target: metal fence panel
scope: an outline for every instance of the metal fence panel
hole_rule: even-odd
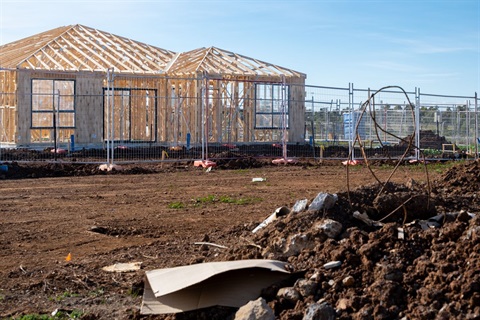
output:
[[[18,110],[13,104],[15,92],[0,92],[0,121],[0,161],[54,161],[102,163],[107,162],[131,162],[188,161],[211,159],[219,161],[251,157],[268,159],[277,158],[345,159],[351,154],[358,158],[362,156],[359,150],[360,143],[368,157],[376,158],[399,157],[405,152],[409,138],[415,135],[414,145],[430,156],[456,155],[460,152],[472,158],[478,157],[478,97],[471,97],[425,94],[416,89],[415,92],[404,92],[401,88],[391,87],[380,90],[358,89],[351,84],[345,88],[309,85],[301,86],[279,82],[271,83],[201,78],[180,79],[176,78],[167,79],[161,87],[153,85],[152,77],[139,77],[120,75],[111,75],[103,80],[104,89],[102,93],[75,95],[75,100],[81,99],[93,108],[99,108],[102,119],[94,118],[95,123],[103,123],[103,128],[95,139],[100,143],[80,146],[74,139],[74,128],[33,128],[40,142],[33,147],[15,145],[12,139]],[[287,137],[295,115],[291,106],[299,103],[304,105],[304,128],[300,128],[302,138],[293,143]],[[74,120],[56,120],[76,126],[82,117],[77,112]],[[304,91],[303,101],[296,100],[288,92]],[[57,98],[59,102],[71,98],[59,94]],[[33,97],[24,97],[22,101],[27,101]]]

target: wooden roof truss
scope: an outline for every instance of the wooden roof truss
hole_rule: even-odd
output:
[[[65,71],[97,71],[104,72],[108,69],[114,67],[114,72],[140,74],[196,75],[204,72],[212,76],[229,77],[227,76],[242,77],[306,77],[305,74],[256,59],[214,47],[202,48],[182,53],[177,53],[78,24],[58,28],[7,44],[0,46],[0,67],[7,69],[23,69]]]
[[[167,67],[164,72],[176,74],[190,74],[200,72],[205,72],[209,74],[228,74],[248,76],[279,76],[284,75],[288,77],[296,76],[297,77],[305,77],[305,74],[289,69],[285,68],[252,58],[214,47],[202,48],[183,53],[177,55]]]
[[[116,72],[135,73],[155,73],[162,72],[166,65],[176,53],[159,48],[77,24],[73,26],[58,28],[51,31],[20,40],[0,47],[0,59],[1,67],[10,68],[42,69],[68,71],[104,71],[112,66]]]

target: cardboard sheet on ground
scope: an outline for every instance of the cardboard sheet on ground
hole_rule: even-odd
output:
[[[179,267],[147,271],[142,305],[140,314],[158,314],[175,313],[215,306],[241,307],[249,301],[258,298],[262,289],[289,277],[290,273],[285,268],[287,263],[274,260],[253,259],[236,261],[204,263]]]

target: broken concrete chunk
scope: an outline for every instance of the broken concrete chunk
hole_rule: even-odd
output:
[[[282,298],[288,301],[295,303],[301,299],[301,296],[299,292],[293,287],[285,287],[278,290],[277,297]]]
[[[315,303],[310,305],[306,311],[302,319],[303,320],[335,320],[336,316],[336,313],[334,309],[329,303],[325,302],[321,303]]]
[[[295,284],[294,286],[303,297],[308,297],[306,296],[314,295],[316,288],[317,290],[318,283],[315,281],[304,279],[298,279]]]
[[[310,205],[307,211],[312,211],[317,212],[323,209],[327,210],[333,207],[336,202],[338,198],[337,194],[332,194],[321,192],[315,198]]]
[[[291,236],[287,241],[286,247],[284,250],[284,254],[289,255],[297,255],[303,250],[309,248],[313,248],[314,244],[312,241],[310,241],[308,236],[304,234],[298,234]]]
[[[319,222],[314,225],[314,228],[322,230],[329,238],[336,238],[341,232],[343,228],[342,224],[334,220],[330,219],[326,219],[324,220]]]
[[[273,311],[263,298],[258,298],[257,300],[251,301],[245,305],[239,308],[240,309],[236,312],[234,320],[275,320],[275,315]]]
[[[292,208],[291,212],[293,213],[297,213],[305,211],[307,207],[308,203],[308,199],[304,199],[302,200],[298,200],[294,205]]]

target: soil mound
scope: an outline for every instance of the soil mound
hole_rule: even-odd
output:
[[[434,182],[430,196],[427,186],[412,182],[407,185],[389,183],[383,187],[376,185],[365,186],[346,193],[339,193],[337,203],[330,210],[295,212],[279,218],[256,234],[250,233],[254,226],[232,229],[230,236],[246,240],[212,260],[263,259],[276,259],[289,262],[294,270],[298,272],[289,282],[275,286],[264,291],[262,296],[274,311],[277,319],[305,319],[308,307],[317,303],[327,303],[334,309],[336,319],[480,319],[480,207],[475,194],[480,182],[480,166],[478,161],[449,169],[439,181]],[[198,312],[190,312],[167,317],[171,319],[233,319],[235,310],[229,314],[225,309],[214,308]],[[366,214],[372,219],[384,223],[368,224],[353,216],[355,211]],[[340,231],[334,233],[326,231],[330,223],[340,225]],[[279,294],[281,288],[297,293],[289,297]],[[327,267],[329,262],[334,262],[338,267]]]
[[[420,144],[421,148],[433,149],[438,150],[442,150],[442,145],[445,144],[452,144],[451,142],[447,141],[445,137],[444,136],[440,136],[432,131],[430,130],[422,130],[424,131],[420,131]],[[408,146],[408,140],[409,142],[412,137],[410,134],[409,136],[405,137],[403,141],[400,141],[399,145],[402,146]],[[413,143],[415,143],[415,140],[413,140]]]

